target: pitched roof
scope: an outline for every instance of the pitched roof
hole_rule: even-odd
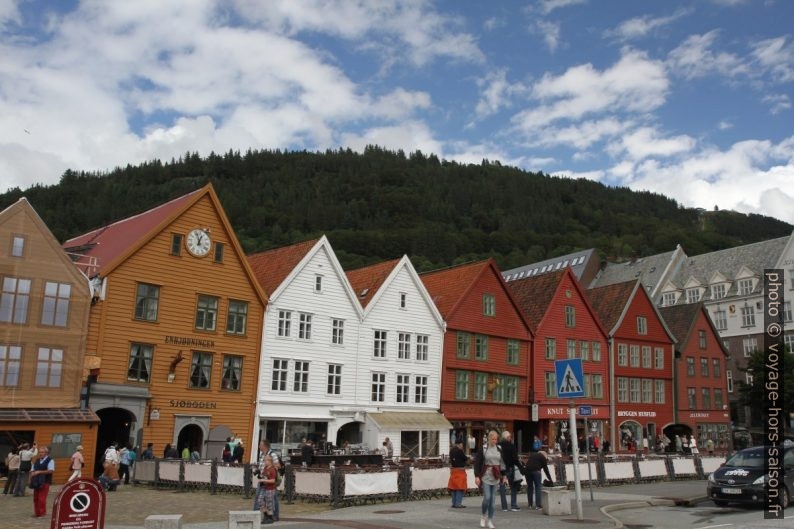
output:
[[[680,346],[684,347],[694,324],[696,315],[703,308],[702,303],[692,303],[688,304],[662,307],[658,308],[660,313],[664,319],[668,327],[675,337]]]
[[[306,255],[317,243],[320,239],[318,238],[283,247],[273,249],[246,256],[258,282],[270,297],[274,292]]]
[[[68,240],[63,243],[64,249],[68,252],[76,252],[87,258],[95,258],[98,269],[92,275],[103,274],[107,271],[107,267],[131,248],[140,242],[147,234],[182,210],[185,206],[202,195],[207,186],[199,189],[136,215],[123,219]]]
[[[490,260],[465,264],[441,270],[424,273],[420,277],[430,295],[444,319],[448,319],[451,313],[461,299],[468,291],[477,278],[489,264]]]
[[[525,265],[501,272],[506,281],[511,281],[554,271],[558,271],[566,267],[570,266],[575,276],[580,279],[585,269],[587,262],[594,258],[599,258],[594,248],[591,248]]]
[[[507,285],[518,305],[523,311],[534,334],[547,309],[566,270],[565,268],[558,271],[543,274],[527,278],[510,281]]]
[[[346,272],[349,281],[354,292],[362,307],[366,307],[372,299],[386,279],[401,259],[393,259]]]
[[[630,301],[637,285],[638,279],[587,290],[585,292],[591,304],[601,319],[608,332],[612,332],[619,320],[626,306]]]
[[[595,279],[592,286],[598,287],[640,279],[643,285],[651,292],[656,287],[668,265],[672,260],[676,250],[666,252],[621,263],[608,263]]]

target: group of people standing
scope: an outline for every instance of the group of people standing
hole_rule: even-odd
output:
[[[34,517],[42,517],[46,515],[47,497],[52,480],[52,475],[55,470],[55,463],[49,455],[49,448],[45,446],[38,447],[35,442],[31,444],[24,443],[10,451],[6,458],[6,465],[9,471],[3,494],[11,494],[16,497],[24,497],[28,486],[33,489]]]

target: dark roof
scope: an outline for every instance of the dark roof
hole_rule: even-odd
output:
[[[607,332],[611,333],[623,313],[626,306],[631,300],[632,294],[637,286],[637,279],[633,280],[606,286],[585,290],[586,295],[606,328]]]
[[[269,250],[246,256],[257,280],[269,297],[306,255],[317,243],[321,239],[313,239],[288,246]]]
[[[524,312],[533,333],[537,330],[539,324],[546,312],[566,269],[511,281],[507,284],[519,308]]]
[[[367,306],[386,279],[400,261],[400,259],[395,259],[386,261],[346,272],[349,281],[355,295],[363,307]]]
[[[621,263],[608,263],[604,269],[600,272],[594,281],[592,286],[599,287],[639,279],[651,293],[656,287],[669,263],[670,263],[676,250],[666,252]]]
[[[672,332],[681,348],[685,347],[690,333],[696,319],[697,314],[703,309],[703,303],[693,303],[680,305],[660,307],[659,311],[671,332]],[[710,319],[706,313],[706,317],[710,322]]]
[[[508,270],[503,271],[502,274],[506,281],[512,281],[551,272],[558,271],[570,266],[575,276],[580,279],[585,269],[587,262],[594,258],[599,258],[594,248],[583,250],[525,265]]]
[[[447,319],[460,300],[466,293],[477,278],[488,265],[489,260],[461,265],[443,270],[424,273],[420,277],[428,292],[443,318]]]
[[[29,421],[46,422],[92,422],[99,423],[100,419],[94,412],[88,409],[66,408],[40,408],[36,409],[32,408],[6,408],[0,410],[0,421],[18,421],[25,422]]]

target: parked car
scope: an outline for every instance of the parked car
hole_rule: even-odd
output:
[[[756,504],[766,504],[766,493],[765,486],[768,479],[764,466],[765,449],[762,445],[738,451],[708,477],[707,486],[707,494],[717,506],[725,506],[731,503]],[[789,504],[794,486],[794,446],[787,444],[782,447],[783,453],[783,482],[779,502],[784,508]]]

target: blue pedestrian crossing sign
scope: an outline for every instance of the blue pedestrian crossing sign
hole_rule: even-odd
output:
[[[584,391],[582,361],[581,359],[567,359],[563,360],[556,360],[555,365],[557,392],[558,398],[579,397],[584,397]]]

